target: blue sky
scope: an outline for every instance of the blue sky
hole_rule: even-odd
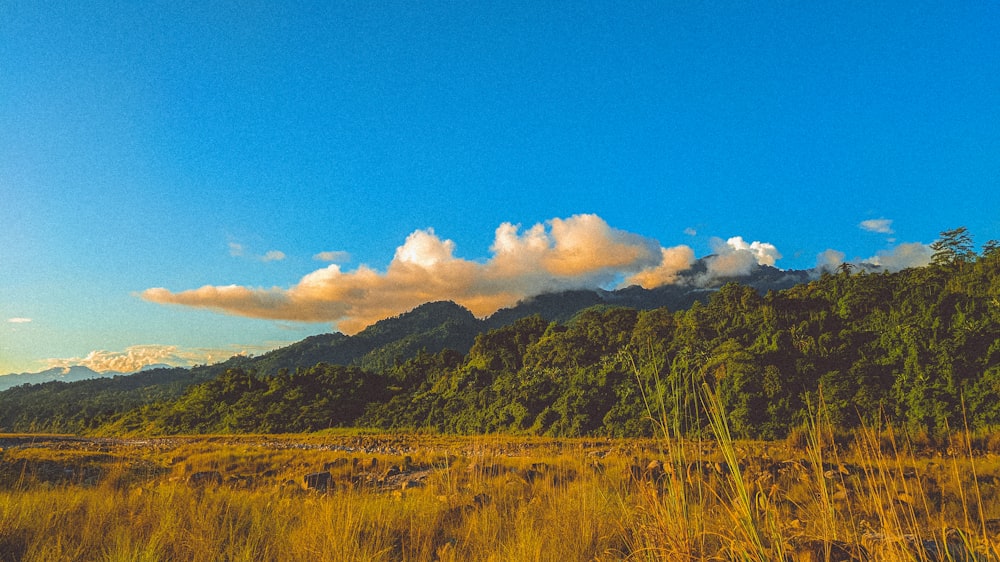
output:
[[[236,352],[255,353],[337,327],[352,332],[378,316],[402,312],[422,297],[454,298],[481,314],[530,292],[574,286],[669,282],[671,273],[690,259],[714,252],[786,268],[809,269],[821,262],[876,260],[895,268],[919,262],[940,231],[965,225],[979,243],[1000,237],[1000,5],[993,3],[832,3],[828,6],[715,2],[550,3],[258,2],[67,3],[57,6],[14,0],[0,9],[0,374],[74,363],[123,368],[154,360],[178,364],[221,360]]]

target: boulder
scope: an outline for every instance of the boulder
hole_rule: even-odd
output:
[[[325,491],[332,486],[333,481],[331,473],[326,471],[307,474],[303,478],[306,489],[321,491]]]
[[[220,472],[216,471],[199,471],[190,475],[187,481],[189,485],[195,486],[216,485],[221,485],[223,482],[223,478]]]

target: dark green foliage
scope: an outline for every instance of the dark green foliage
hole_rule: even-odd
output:
[[[284,371],[273,377],[261,378],[243,369],[230,369],[210,381],[192,386],[181,397],[129,412],[110,427],[118,432],[169,433],[243,433],[304,432],[349,425],[360,416],[369,403],[384,401],[386,396],[385,379],[355,367],[335,366],[322,363],[310,368],[291,373]]]
[[[580,310],[605,303],[601,293],[596,291],[579,290],[545,294],[530,298],[518,303],[515,307],[502,309],[490,316],[486,321],[487,328],[493,329],[509,325],[520,319],[533,316],[537,316],[547,321],[565,322]]]
[[[213,371],[203,367],[191,369],[157,369],[126,376],[94,379],[71,383],[51,382],[38,385],[24,385],[0,392],[0,431],[18,432],[25,431],[70,432],[83,432],[101,425],[128,411],[153,402],[170,399],[180,395],[189,385],[213,378]]]
[[[475,336],[485,328],[468,310],[452,302],[436,302],[425,304],[409,312],[396,317],[380,321],[351,337],[340,334],[326,334],[309,337],[301,342],[270,352],[252,360],[249,365],[254,371],[263,375],[273,375],[284,369],[294,369],[323,362],[342,365],[356,365],[369,370],[384,371],[424,350],[435,353],[444,349],[452,349],[465,353],[472,344]]]
[[[542,314],[512,317],[511,323],[483,332],[484,324],[453,303],[435,303],[377,325],[353,337],[320,335],[261,358],[235,358],[222,365],[64,384],[19,387],[0,394],[0,427],[10,430],[189,432],[290,432],[348,425],[462,433],[499,432],[563,435],[703,435],[709,430],[700,388],[706,383],[718,395],[736,437],[780,438],[805,421],[809,408],[822,403],[831,421],[841,429],[886,422],[935,435],[970,424],[973,429],[1000,426],[1000,252],[988,244],[980,256],[970,252],[971,239],[962,228],[944,233],[934,264],[890,274],[846,267],[775,293],[729,282],[682,310],[645,310],[611,305],[607,294],[583,310],[553,320]],[[579,292],[537,299],[533,306],[555,315],[559,298],[581,305],[598,293]],[[332,349],[344,354],[346,367],[322,363],[290,369],[279,366],[329,355]],[[628,301],[637,289],[615,294],[619,302]]]
[[[963,264],[974,260],[976,256],[971,237],[964,226],[955,229],[942,232],[939,240],[930,245],[934,252],[932,259],[934,264],[941,265]]]

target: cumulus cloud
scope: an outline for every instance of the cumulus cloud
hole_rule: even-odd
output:
[[[17,324],[29,323],[33,320],[30,318],[18,317],[8,318],[7,321],[8,323]]]
[[[93,350],[84,357],[48,359],[49,367],[67,367],[79,365],[85,366],[99,372],[113,371],[118,372],[132,372],[152,364],[165,364],[173,366],[187,366],[193,364],[193,354],[180,351],[177,346],[157,345],[139,345],[129,347],[122,351]]]
[[[351,258],[349,253],[345,251],[326,251],[317,253],[312,258],[317,261],[340,263],[348,262]]]
[[[277,250],[270,250],[260,257],[260,260],[264,262],[279,261],[286,259],[286,254],[284,252]]]
[[[230,257],[231,256],[236,257],[242,257],[245,253],[245,249],[243,245],[239,243],[233,242],[228,243]]]
[[[132,346],[120,351],[93,350],[84,357],[47,359],[46,362],[50,368],[55,367],[67,368],[73,366],[85,366],[97,372],[134,372],[150,365],[164,365],[180,367],[187,367],[199,364],[210,364],[225,360],[235,355],[245,355],[269,351],[281,345],[281,344],[266,346],[233,346],[226,348],[207,348],[185,349],[172,345],[140,345]]]
[[[671,248],[661,248],[661,262],[657,265],[643,270],[626,279],[625,285],[639,285],[647,289],[675,283],[682,272],[689,269],[695,261],[694,250],[687,246],[682,245]]]
[[[887,250],[879,251],[876,255],[863,261],[865,263],[881,267],[894,272],[909,268],[926,266],[931,262],[934,251],[929,245],[918,243],[904,243]]]
[[[708,275],[713,278],[747,275],[758,265],[774,266],[777,260],[782,257],[775,246],[769,243],[757,241],[748,243],[740,236],[735,236],[724,241],[719,238],[711,238],[710,243],[714,255],[707,259]]]
[[[871,232],[887,234],[892,234],[893,232],[891,226],[893,221],[890,219],[881,218],[877,219],[870,219],[862,221],[858,226],[862,229]]]
[[[846,256],[844,252],[832,249],[828,249],[817,255],[816,269],[821,272],[823,271],[832,272],[836,270],[840,265],[844,263]]]
[[[612,228],[597,215],[578,215],[563,219],[557,218],[525,229],[507,222],[496,228],[491,257],[483,263],[455,257],[455,242],[439,237],[433,229],[417,230],[406,238],[383,273],[362,265],[352,271],[344,271],[336,263],[308,274],[291,287],[208,286],[176,293],[163,288],[146,289],[139,296],[151,302],[211,309],[220,312],[263,319],[334,323],[341,330],[351,334],[382,318],[393,316],[431,300],[454,300],[482,317],[524,298],[550,291],[602,286],[645,272],[644,282],[669,278],[669,272],[687,259],[685,250],[663,250],[655,240]]]

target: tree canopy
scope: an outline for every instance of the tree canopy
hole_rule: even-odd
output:
[[[811,406],[823,404],[832,422],[843,429],[886,422],[936,433],[965,425],[983,429],[1000,423],[1000,253],[990,242],[976,255],[966,229],[942,232],[932,264],[891,274],[843,268],[792,288],[764,293],[732,282],[685,310],[642,310],[598,304],[564,321],[547,321],[537,314],[477,335],[465,354],[448,348],[416,352],[407,360],[348,366],[319,363],[267,374],[236,363],[211,380],[190,380],[186,390],[154,395],[145,401],[131,397],[124,408],[107,407],[108,397],[74,410],[57,406],[62,386],[44,386],[44,393],[24,386],[0,394],[0,428],[153,433],[192,432],[288,432],[352,426],[464,433],[501,432],[567,436],[610,435],[694,434],[704,430],[707,421],[698,389],[708,384],[722,404],[737,437],[778,438],[806,420]],[[180,384],[183,371],[170,374]],[[428,323],[421,333],[436,333]]]

